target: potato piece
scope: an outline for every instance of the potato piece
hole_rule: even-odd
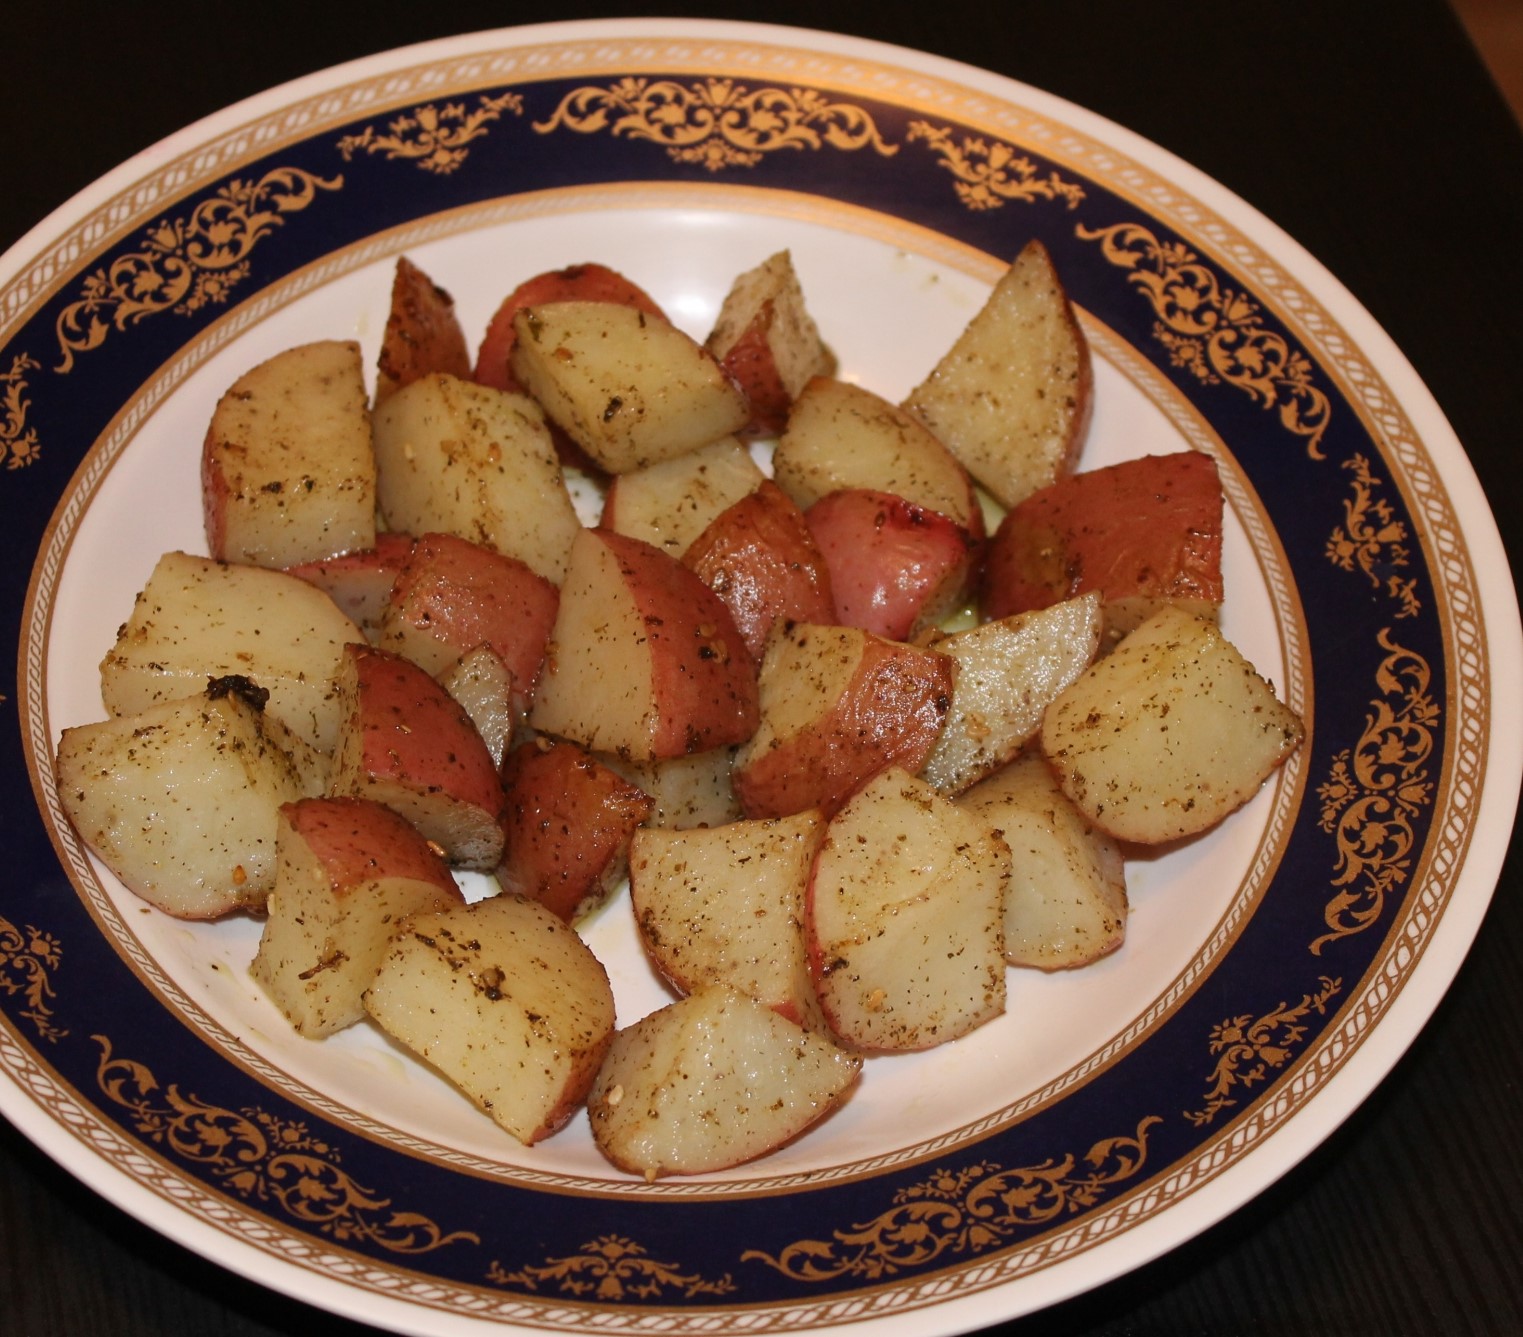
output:
[[[408,914],[466,904],[443,859],[410,823],[380,803],[349,797],[326,797],[285,804],[279,811],[276,873],[267,908],[268,914],[251,972],[300,1035],[317,1040],[365,1017],[361,994],[371,983],[394,933]]]
[[[650,798],[574,744],[540,739],[523,744],[508,755],[503,770],[506,809],[504,854],[495,874],[503,890],[535,899],[569,924],[600,906],[625,879],[632,834],[654,807]]]
[[[665,978],[683,994],[709,984],[728,984],[808,1029],[825,1028],[809,967],[804,928],[805,891],[815,854],[826,830],[823,814],[814,810],[775,820],[742,821],[702,830],[639,830],[633,835],[629,863],[631,902],[645,950]]]
[[[289,348],[240,377],[218,402],[204,441],[201,466],[204,520],[209,550],[213,557],[277,569],[375,545],[376,472],[359,346],[352,342],[326,341]]]
[[[967,531],[947,517],[889,493],[863,488],[849,488],[827,494],[809,508],[804,517],[829,573],[838,622],[893,640],[911,640],[960,609],[974,577],[977,548]]]
[[[934,640],[934,648],[955,660],[956,670],[950,710],[935,746],[919,773],[942,795],[957,794],[1011,760],[1037,733],[1048,705],[1093,661],[1099,650],[1102,618],[1099,596],[1092,593],[1048,608],[987,623]]]
[[[379,404],[402,386],[435,372],[469,379],[471,364],[464,335],[454,310],[453,299],[405,256],[399,256],[395,267],[388,319],[382,338],[374,403]]]
[[[388,398],[374,413],[374,433],[380,511],[389,529],[411,533],[448,532],[520,560],[553,584],[561,583],[572,538],[581,527],[541,410],[532,400],[436,373],[414,381]]]
[[[807,308],[790,253],[784,249],[735,279],[725,299],[705,346],[742,388],[752,408],[748,431],[771,436],[784,428],[793,402],[813,377],[834,375],[837,361],[825,344]]]
[[[574,543],[543,677],[531,708],[530,723],[536,730],[576,741],[591,751],[613,752],[634,761],[668,758],[734,744],[750,736],[757,722],[757,689],[751,662],[727,609],[701,581],[672,557],[647,544],[605,530],[581,530]]]
[[[465,710],[475,725],[495,765],[499,766],[514,741],[525,729],[529,698],[517,684],[511,671],[495,651],[483,645],[467,652],[458,660],[436,675],[436,680]]]
[[[679,558],[717,515],[761,486],[766,477],[749,452],[734,436],[728,436],[679,457],[614,477],[607,492],[600,527],[640,539]]]
[[[227,678],[197,696],[155,704],[135,713],[62,731],[55,766],[60,804],[82,838],[129,890],[166,913],[185,919],[210,919],[241,908],[262,908],[275,879],[277,815],[280,806],[314,791],[295,762],[272,738],[260,704],[262,694],[244,679]]]
[[[977,538],[983,538],[983,514],[965,468],[936,436],[911,414],[858,385],[818,377],[807,385],[795,404],[773,457],[774,480],[805,511],[827,494],[846,488],[864,488],[890,493],[949,518]]]
[[[917,771],[930,753],[950,706],[953,686],[953,662],[936,651],[885,640],[855,628],[786,623],[775,629],[759,674],[761,717],[756,733],[737,753],[731,781],[747,817],[779,817],[819,806],[828,815],[836,811],[857,786],[891,765]]]
[[[302,563],[286,568],[287,573],[306,581],[327,593],[343,613],[359,627],[366,637],[373,640],[397,577],[411,552],[415,540],[409,534],[379,532],[373,548],[359,550],[321,561]]]
[[[1006,843],[917,778],[895,767],[870,780],[832,819],[813,866],[806,903],[811,967],[825,1015],[833,1031],[851,1046],[878,1050],[924,1049],[957,1038],[1003,1012],[1005,1003],[1003,908],[1012,859]]]
[[[439,1069],[506,1131],[525,1144],[537,1142],[564,1124],[585,1097],[614,1033],[615,1004],[607,973],[574,930],[538,903],[504,893],[461,909],[412,916],[394,940],[364,998],[366,1009],[384,1030]]]
[[[1045,247],[1035,239],[1026,245],[955,344],[903,404],[949,448],[978,482],[1008,509],[1072,470],[1089,418],[1092,395],[1092,367],[1087,343]]]
[[[547,412],[602,469],[617,475],[678,456],[740,430],[750,418],[745,397],[707,352],[678,328],[627,305],[599,302],[558,302],[520,310],[514,319],[517,338],[509,361],[513,373]]]
[[[649,796],[654,805],[644,824],[655,827],[677,829],[718,825],[739,819],[742,813],[730,779],[736,747],[723,747],[679,757],[636,762],[608,753],[598,754],[598,760]]]
[[[734,990],[712,985],[661,1009],[617,1034],[587,1100],[593,1135],[600,1150],[618,1167],[652,1181],[663,1173],[694,1174],[726,1169],[773,1151],[822,1118],[840,1103],[859,1075],[861,1060]]]
[[[1134,628],[1167,603],[1199,617],[1215,618],[1223,595],[1221,556],[1224,499],[1217,468],[1209,456],[1192,450],[1134,460],[1066,477],[1036,492],[1006,514],[989,546],[982,592],[983,614],[991,619],[1046,606],[1089,590],[1103,597],[1107,635],[1114,640]]]
[[[1011,850],[1012,873],[1004,903],[1005,958],[1009,964],[1049,970],[1084,966],[1117,949],[1124,941],[1128,907],[1123,856],[1117,843],[1091,827],[1062,793],[1041,755],[1032,751],[960,795],[956,803],[1001,836]]]
[[[1156,845],[1209,829],[1254,794],[1266,777],[1297,748],[1304,732],[1299,716],[1276,699],[1272,690],[1214,625],[1170,607],[1153,615],[1062,692],[1046,712],[1040,744],[1065,793],[1093,825],[1120,840]]]
[[[496,866],[503,849],[503,795],[493,760],[466,711],[423,669],[403,658],[372,646],[348,645],[334,691],[344,721],[335,753],[331,792],[374,799],[396,810],[439,846],[453,863],[486,872]]]
[[[682,555],[682,561],[716,593],[730,611],[754,661],[760,665],[772,627],[782,620],[828,624],[837,620],[828,567],[799,508],[769,479],[715,517]]]
[[[199,694],[209,678],[242,674],[270,692],[267,711],[317,751],[332,753],[341,717],[331,689],[345,643],[364,642],[363,634],[320,589],[284,572],[227,564],[177,551],[162,555],[100,668],[103,703],[112,715],[133,714],[156,702]]]

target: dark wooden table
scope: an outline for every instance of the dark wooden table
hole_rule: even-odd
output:
[[[1225,5],[953,0],[907,6],[818,0],[746,10],[716,2],[642,8],[829,28],[929,50],[1026,80],[1116,119],[1196,164],[1276,220],[1340,276],[1407,352],[1451,419],[1483,478],[1517,569],[1523,405],[1523,136],[1442,0]],[[1447,998],[1405,1059],[1344,1127],[1261,1198],[1163,1260],[1056,1309],[999,1330],[1012,1334],[1516,1333],[1523,1330],[1523,1046],[1523,870],[1514,852],[1476,946]],[[5,179],[0,195],[0,248],[101,172],[182,124],[274,83],[389,46],[509,22],[641,13],[641,6],[565,4],[551,11],[458,2],[439,6],[255,5],[225,10],[33,4],[0,22]],[[269,1293],[163,1241],[93,1195],[0,1122],[0,1331],[20,1337],[132,1337],[177,1332],[233,1337],[320,1330],[337,1337],[367,1331]]]

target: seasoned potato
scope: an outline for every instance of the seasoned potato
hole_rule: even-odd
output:
[[[766,477],[744,445],[734,436],[728,436],[681,456],[614,477],[609,486],[600,522],[602,528],[642,540],[680,558],[716,516],[760,487]]]
[[[379,356],[375,400],[378,405],[396,390],[426,375],[438,372],[462,378],[470,377],[471,365],[465,337],[455,313],[453,299],[405,256],[398,257],[394,274],[389,313]]]

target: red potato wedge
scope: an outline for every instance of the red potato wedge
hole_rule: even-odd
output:
[[[581,527],[543,414],[534,401],[440,373],[422,377],[392,394],[373,414],[379,507],[388,529],[409,533],[448,532],[520,560],[554,585],[561,582],[572,538]]]
[[[525,730],[529,701],[527,694],[518,686],[512,672],[497,653],[488,646],[480,645],[469,651],[454,663],[435,675],[440,684],[466,711],[486,745],[495,765],[500,766],[508,750]]]
[[[1011,850],[1012,873],[1004,903],[1005,958],[1009,964],[1050,970],[1074,968],[1089,964],[1123,945],[1129,911],[1124,862],[1119,844],[1091,827],[1062,792],[1039,753],[1029,752],[959,796],[956,803],[1002,837]]]
[[[1047,706],[1097,657],[1101,642],[1102,618],[1099,596],[1092,593],[1040,610],[990,622],[933,640],[934,648],[957,662],[951,708],[935,747],[919,773],[942,795],[957,794],[1010,761],[1039,731]]]
[[[809,1030],[825,1027],[809,967],[804,928],[804,898],[811,868],[826,827],[823,815],[813,810],[780,819],[736,822],[705,829],[673,830],[641,829],[633,835],[629,863],[631,904],[646,952],[663,976],[681,993],[691,993],[708,983],[731,986]]]
[[[831,820],[812,870],[805,906],[811,966],[824,1013],[833,1032],[850,1046],[870,1050],[920,1050],[955,1039],[1000,1014],[1005,1006],[1003,911],[1012,858],[1004,841],[917,778],[895,767],[869,780]]]
[[[978,482],[1008,509],[1073,470],[1092,409],[1093,375],[1088,344],[1045,247],[1034,239],[1024,248],[955,344],[903,404],[948,447]]]
[[[209,553],[218,559],[278,569],[375,545],[376,472],[359,346],[353,342],[325,341],[288,348],[241,376],[218,401],[203,444],[201,470],[203,510]]]
[[[757,723],[757,685],[749,656],[727,609],[705,585],[674,558],[648,544],[607,531],[581,530],[573,545],[545,668],[529,717],[533,729],[575,741],[591,751],[612,752],[635,762],[670,758],[732,745],[749,738]]]
[[[297,564],[286,569],[288,574],[298,577],[324,591],[369,639],[373,640],[397,577],[412,551],[414,540],[411,535],[383,531],[377,533],[374,547],[340,555],[323,561]]]
[[[504,854],[495,874],[503,890],[534,899],[569,923],[599,907],[623,881],[627,871],[631,836],[654,807],[649,797],[574,744],[536,738],[509,752],[503,770],[506,809]]]
[[[486,872],[496,867],[503,850],[503,796],[496,769],[487,748],[466,711],[424,670],[402,657],[374,647],[347,645],[335,689],[344,722],[335,753],[331,792],[373,799],[399,812],[443,850],[452,863]]]
[[[1243,804],[1299,745],[1304,731],[1298,715],[1276,699],[1273,691],[1214,624],[1166,606],[1122,640],[1110,654],[1091,665],[1048,708],[1040,735],[1041,747],[1064,792],[1091,824],[1121,841],[1155,845],[1201,833]]]
[[[299,1034],[316,1040],[364,1018],[362,993],[371,983],[394,933],[408,914],[466,904],[443,858],[408,821],[379,803],[351,797],[321,797],[283,805],[278,818],[276,879],[267,904],[267,916],[251,972]]]
[[[658,304],[643,290],[621,274],[598,263],[582,263],[537,275],[521,283],[500,305],[490,322],[478,350],[473,376],[478,383],[506,391],[525,392],[510,370],[510,356],[517,336],[513,319],[521,309],[565,301],[592,301],[624,304],[653,317],[666,319]]]
[[[712,985],[653,1013],[616,1035],[586,1102],[597,1147],[615,1166],[653,1181],[662,1174],[694,1174],[727,1169],[777,1149],[823,1118],[842,1101],[859,1076],[861,1061],[818,1034],[811,1033],[735,990]]]
[[[572,301],[523,308],[514,318],[517,337],[510,359],[511,369],[546,412],[604,472],[619,474],[677,457],[742,429],[750,417],[745,397],[709,354],[680,329],[629,306],[603,302]]]
[[[654,805],[645,822],[647,826],[676,829],[718,825],[740,819],[742,813],[730,779],[736,748],[729,746],[672,758],[633,762],[609,753],[598,754],[598,759],[650,797]]]
[[[382,338],[374,402],[380,404],[396,390],[428,374],[443,373],[462,378],[471,376],[471,363],[465,337],[455,312],[453,298],[404,255],[398,257],[394,274],[388,318]]]
[[[515,686],[530,697],[538,679],[559,600],[557,588],[523,562],[453,535],[436,533],[420,535],[394,585],[375,640],[377,645],[408,658],[436,677],[470,651],[484,645],[492,650],[511,673]]]
[[[772,627],[781,620],[828,624],[837,618],[829,570],[801,511],[771,479],[766,481],[715,517],[682,555],[682,561],[716,593],[730,611],[754,661],[760,665]]]
[[[771,436],[783,430],[794,400],[813,377],[834,375],[837,361],[824,342],[807,306],[789,251],[774,254],[757,267],[737,277],[726,296],[706,346],[748,397],[752,414],[748,432]]]
[[[562,1127],[584,1100],[614,1035],[615,1003],[606,971],[572,928],[536,902],[504,893],[461,909],[414,915],[402,925],[364,997],[366,1010],[386,1032],[437,1068],[500,1126],[523,1144],[533,1144]]]
[[[156,702],[201,694],[209,678],[239,674],[270,693],[266,711],[319,753],[332,753],[342,717],[331,689],[345,644],[364,641],[364,634],[323,591],[285,572],[227,563],[174,551],[160,558],[100,668],[103,702],[112,715],[132,714]]]
[[[730,435],[688,454],[615,477],[608,487],[599,527],[642,540],[679,558],[716,516],[763,484],[766,476],[739,439]]]
[[[272,730],[263,710],[263,694],[245,679],[221,679],[197,696],[155,704],[133,714],[64,730],[57,748],[56,769],[59,802],[81,837],[131,892],[168,914],[185,919],[211,919],[239,909],[262,909],[275,880],[277,815],[281,805],[315,792],[319,777],[282,745],[290,736]]]
[[[820,377],[809,382],[795,403],[773,458],[774,479],[805,512],[826,494],[853,487],[890,493],[945,516],[980,540],[984,534],[984,516],[966,469],[937,437],[911,414],[856,384]]]
[[[978,548],[967,531],[947,517],[888,493],[859,487],[829,493],[806,510],[805,521],[828,570],[837,621],[892,640],[911,640],[961,608],[975,573]]]
[[[833,814],[862,783],[891,766],[917,771],[930,754],[952,703],[953,661],[933,650],[885,640],[855,628],[789,623],[775,628],[760,670],[760,725],[736,756],[731,782],[748,818],[779,817],[814,808]]]
[[[1204,453],[1188,451],[1137,459],[1067,477],[1037,492],[1007,513],[989,545],[982,587],[983,614],[993,619],[1041,607],[1094,590],[1103,597],[1108,632],[1114,637],[1126,634],[1162,606],[1173,605],[1195,616],[1215,618],[1223,596],[1221,560],[1224,495],[1215,463]]]

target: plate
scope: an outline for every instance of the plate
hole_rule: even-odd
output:
[[[1459,445],[1400,354],[1342,288],[1285,236],[1213,182],[1116,126],[1010,80],[907,51],[795,29],[649,21],[527,27],[398,51],[289,85],[200,123],[97,183],[4,257],[0,484],[29,581],[7,585],[22,747],[8,761],[20,826],[0,910],[0,1110],[73,1172],[154,1228],[252,1278],[358,1319],[412,1332],[801,1330],[865,1323],[877,1332],[951,1333],[1034,1310],[1138,1266],[1246,1201],[1324,1138],[1389,1069],[1443,994],[1480,921],[1502,860],[1523,761],[1492,706],[1518,696],[1518,614],[1494,526]],[[1013,972],[1008,1016],[941,1051],[874,1061],[847,1108],[783,1152],[728,1174],[644,1184],[603,1164],[581,1123],[527,1151],[366,1027],[317,1045],[295,1040],[247,977],[253,922],[190,926],[146,910],[86,856],[60,814],[48,763],[61,728],[101,717],[96,667],[161,550],[201,547],[196,463],[211,404],[241,370],[280,348],[314,337],[357,337],[373,361],[395,256],[405,252],[453,293],[472,334],[521,276],[591,258],[626,271],[701,337],[733,275],[786,245],[847,376],[897,399],[935,362],[1022,242],[1044,240],[1079,307],[1097,357],[1096,411],[1082,464],[1189,447],[1214,456],[1229,490],[1225,630],[1309,722],[1307,745],[1260,796],[1209,837],[1128,866],[1133,918],[1124,950],[1089,970],[1054,977]],[[612,972],[624,1024],[664,1000],[615,905],[586,929]]]

